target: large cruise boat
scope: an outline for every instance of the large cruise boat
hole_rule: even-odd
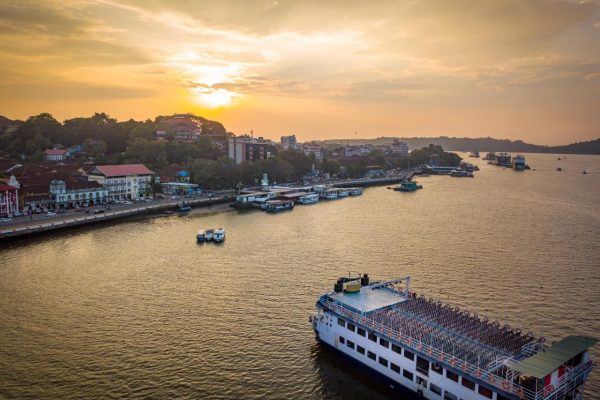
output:
[[[309,319],[319,340],[380,375],[395,388],[403,387],[426,399],[463,400],[574,400],[583,398],[583,387],[593,366],[588,350],[598,340],[580,336],[569,336],[550,345],[546,344],[543,337],[537,338],[533,335],[456,307],[410,292],[410,276],[379,282],[370,282],[367,274],[338,278],[333,291],[322,295],[316,303],[316,314]]]

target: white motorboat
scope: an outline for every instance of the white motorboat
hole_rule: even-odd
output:
[[[225,240],[225,232],[224,228],[218,228],[214,230],[214,231],[212,239],[215,242],[221,242]]]
[[[213,240],[214,234],[214,229],[209,229],[205,231],[205,241],[209,241]]]
[[[307,194],[302,196],[297,199],[297,202],[301,204],[311,204],[315,203],[319,201],[319,197],[318,193],[309,193]]]

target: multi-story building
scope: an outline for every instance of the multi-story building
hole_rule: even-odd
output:
[[[237,165],[247,160],[254,161],[256,160],[267,159],[269,155],[267,149],[271,142],[263,139],[262,137],[256,138],[248,136],[231,137],[228,142],[228,156],[236,162]]]
[[[126,164],[124,165],[104,165],[96,166],[87,173],[89,181],[95,181],[104,186],[108,191],[108,196],[110,200],[137,199],[143,198],[151,192],[152,177],[155,173],[142,164]]]
[[[7,216],[19,211],[18,194],[18,188],[10,185],[0,184],[0,216]]]
[[[310,143],[304,143],[302,146],[302,150],[306,156],[311,157],[309,156],[313,155],[315,160],[319,161],[323,159],[324,154],[324,150],[322,146],[318,144]]]
[[[70,180],[68,183],[63,180],[54,180],[50,181],[49,190],[49,196],[56,208],[86,204],[102,204],[108,202],[108,189],[99,184],[97,181],[87,181],[80,179],[76,180]]]
[[[298,145],[297,144],[297,140],[295,136],[296,135],[291,135],[287,136],[281,136],[281,146],[285,149],[297,149]]]
[[[364,156],[369,155],[369,154],[372,150],[372,145],[366,145],[362,146],[346,146],[344,149],[344,157],[360,156]]]
[[[409,149],[407,143],[397,140],[399,139],[394,139],[392,143],[391,145],[390,143],[390,149],[391,153],[396,154],[398,154],[405,157],[409,155]]]

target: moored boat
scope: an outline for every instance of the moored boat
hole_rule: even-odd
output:
[[[522,155],[516,155],[513,159],[513,169],[518,171],[522,171],[525,170],[526,166],[526,164],[525,157]]]
[[[350,188],[349,191],[350,196],[358,196],[363,194],[363,188],[359,187],[354,187],[356,188]]]
[[[214,233],[214,229],[209,229],[205,231],[205,241],[211,241],[213,238]]]
[[[407,181],[401,183],[400,186],[394,188],[395,191],[406,192],[413,192],[419,189],[423,189],[423,186],[419,184],[415,181]]]
[[[212,239],[215,242],[221,242],[225,240],[225,229],[223,228],[218,228],[214,230],[214,231]]]
[[[319,201],[319,197],[318,193],[309,193],[307,194],[302,196],[297,199],[297,202],[301,204],[311,204],[315,203]]]
[[[204,242],[206,239],[206,234],[205,230],[199,230],[197,233],[196,237],[198,242]]]
[[[317,301],[315,314],[308,318],[318,340],[382,377],[394,389],[406,388],[424,399],[515,400],[533,400],[582,399],[583,388],[594,366],[588,350],[598,342],[594,338],[573,335],[547,346],[543,337],[535,337],[532,332],[524,333],[520,330],[476,314],[410,291],[410,276],[372,283],[365,273],[359,280],[353,276],[338,278],[333,291],[321,295]],[[353,290],[345,290],[350,284]]]
[[[455,177],[474,177],[474,174],[471,172],[460,169],[455,169],[457,170],[453,170],[450,174],[450,176]]]
[[[326,199],[329,200],[337,199],[338,197],[338,191],[335,189],[328,189],[320,193],[320,198]]]
[[[264,209],[267,212],[272,213],[284,211],[293,209],[295,203],[291,200],[271,200],[267,202],[266,203]]]
[[[349,190],[347,189],[338,189],[338,198],[348,197],[349,195]]]

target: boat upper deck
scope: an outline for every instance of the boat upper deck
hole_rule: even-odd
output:
[[[370,285],[361,288],[360,292],[352,293],[330,293],[323,296],[322,301],[326,302],[330,301],[355,313],[357,318],[370,321],[384,330],[412,338],[423,344],[434,347],[448,355],[452,355],[484,369],[497,360],[504,359],[518,360],[534,354],[538,349],[540,344],[531,333],[524,334],[518,329],[513,329],[508,325],[502,325],[497,321],[490,321],[486,318],[455,307],[404,291],[399,291],[390,286]]]
[[[365,287],[361,287],[360,292],[350,293],[343,292],[330,294],[329,297],[335,300],[346,307],[354,311],[368,314],[374,311],[384,309],[407,300],[403,295],[403,294],[385,287],[373,288],[369,286]]]

